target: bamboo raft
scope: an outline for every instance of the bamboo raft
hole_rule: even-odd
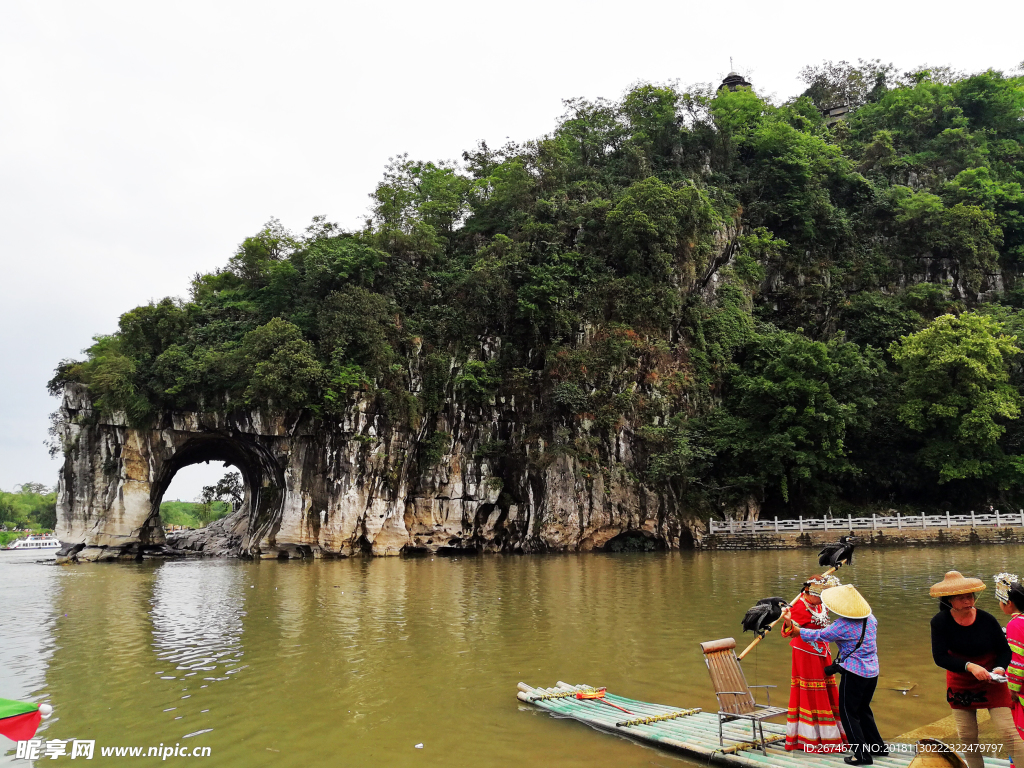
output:
[[[717,713],[703,711],[699,708],[685,709],[635,700],[607,693],[603,699],[575,699],[576,691],[591,692],[597,690],[588,685],[572,685],[559,681],[555,688],[534,688],[522,682],[518,684],[517,699],[543,709],[558,717],[575,719],[597,729],[643,743],[670,749],[706,761],[747,768],[847,768],[842,753],[808,755],[801,752],[788,752],[784,749],[785,725],[765,722],[766,754],[762,754],[760,745],[753,743],[750,721],[732,721],[723,725],[724,746],[719,743]],[[906,768],[916,754],[916,745],[908,745],[906,751],[892,752],[889,757],[874,757],[874,765],[880,768]],[[1009,768],[1010,761],[984,756],[986,768]],[[625,713],[601,701],[606,701],[629,712]]]

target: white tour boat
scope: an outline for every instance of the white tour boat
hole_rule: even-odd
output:
[[[56,550],[60,548],[60,540],[53,534],[42,534],[40,535],[31,535],[27,537],[19,539],[10,544],[6,549],[9,550]]]

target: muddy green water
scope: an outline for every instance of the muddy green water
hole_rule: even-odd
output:
[[[715,706],[697,642],[739,634],[739,618],[755,599],[775,594],[792,599],[805,575],[816,570],[812,551],[796,551],[397,559],[297,562],[186,561],[61,567],[35,562],[37,555],[0,552],[0,698],[47,699],[56,709],[40,737],[96,739],[97,746],[209,745],[213,753],[203,764],[221,766],[499,766],[531,764],[644,766],[685,764],[686,760],[535,711],[515,700],[517,681],[547,686],[559,680],[605,686],[625,696],[681,706]],[[928,622],[936,607],[926,588],[951,567],[986,578],[1001,570],[1024,571],[1024,547],[976,547],[857,551],[854,567],[843,569],[871,602],[879,621],[881,684],[873,705],[884,737],[889,737],[948,715],[942,673],[929,661]],[[744,663],[750,683],[779,684],[777,701],[786,702],[790,649],[779,636],[771,636]],[[28,765],[13,759],[12,743],[0,738],[0,763]],[[883,687],[906,679],[918,685],[907,695]],[[980,605],[997,614],[991,586]]]

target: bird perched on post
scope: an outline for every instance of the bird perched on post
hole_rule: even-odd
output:
[[[788,601],[779,597],[768,597],[760,600],[747,611],[741,623],[744,631],[752,631],[763,637],[770,629],[770,625],[779,619],[782,614],[782,608],[789,605]]]
[[[820,551],[818,561],[819,566],[830,566],[834,568],[838,568],[845,564],[852,564],[852,557],[855,546],[853,542],[856,537],[852,536],[842,536],[837,543],[829,543]]]

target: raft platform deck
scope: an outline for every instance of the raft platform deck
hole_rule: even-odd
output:
[[[724,745],[719,744],[718,717],[717,712],[706,712],[698,708],[685,709],[640,701],[606,693],[603,700],[627,710],[629,715],[597,699],[575,699],[576,691],[594,691],[591,686],[569,684],[559,681],[555,688],[535,688],[519,682],[517,698],[522,701],[546,710],[555,716],[575,719],[597,729],[643,743],[669,749],[702,761],[746,768],[848,768],[843,760],[844,754],[807,754],[800,752],[787,752],[784,748],[786,724],[764,722],[764,736],[768,742],[763,755],[760,745],[753,743],[750,721],[734,720],[723,725]],[[888,757],[875,757],[873,763],[879,768],[905,768],[916,755],[916,745],[907,744],[905,751],[892,751]],[[1010,768],[1009,760],[984,756],[986,768]]]

